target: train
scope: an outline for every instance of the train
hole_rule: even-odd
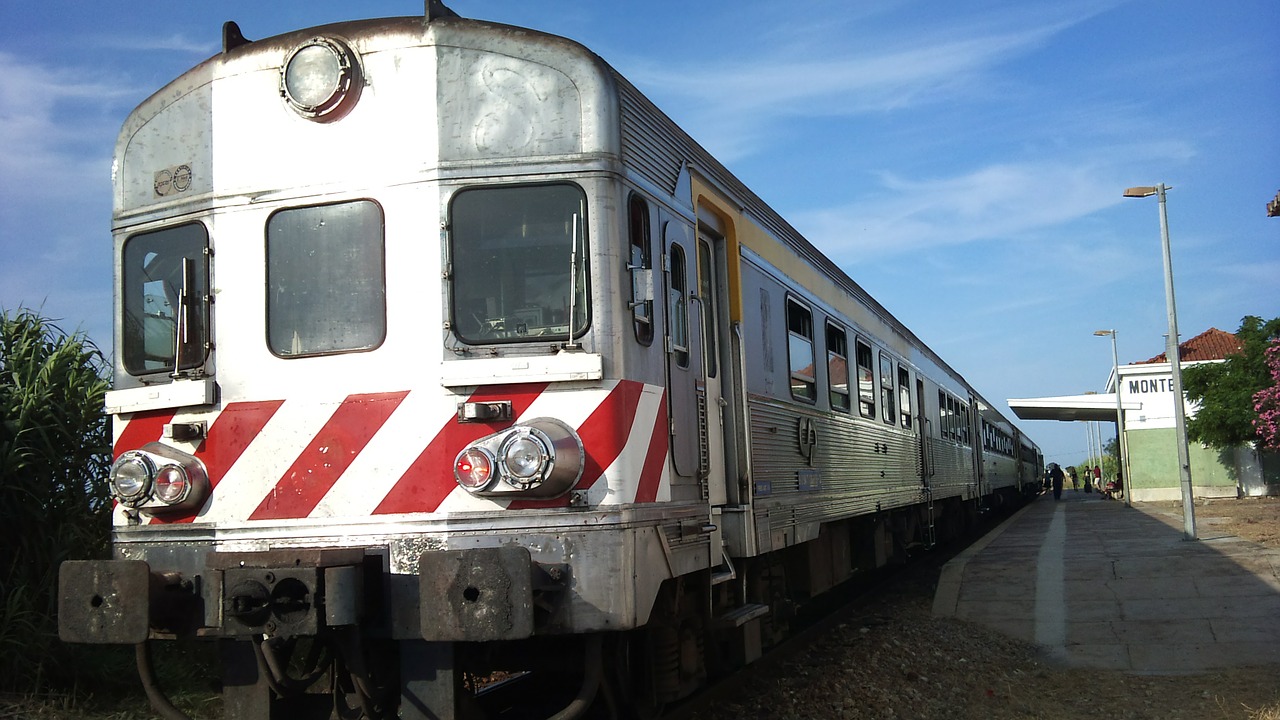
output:
[[[546,715],[652,717],[720,675],[754,661],[788,629],[798,603],[962,533],[990,508],[1015,505],[1041,492],[1041,450],[939,356],[602,59],[577,42],[533,30],[465,18],[430,0],[422,16],[347,21],[250,41],[233,21],[222,27],[222,51],[164,86],[127,116],[113,158],[114,383],[105,400],[113,425],[111,558],[68,562],[60,568],[59,635],[65,642],[133,645],[150,702],[166,717],[183,717],[166,697],[148,648],[175,640],[216,644],[225,718],[483,718],[486,688],[531,673],[564,690]]]

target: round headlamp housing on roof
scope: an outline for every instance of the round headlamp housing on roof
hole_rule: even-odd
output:
[[[281,95],[289,106],[302,117],[321,122],[329,122],[345,116],[358,101],[363,82],[359,57],[343,41],[327,37],[313,37],[289,52],[281,71],[280,86]]]

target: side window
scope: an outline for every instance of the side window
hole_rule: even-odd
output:
[[[944,391],[939,390],[938,395],[939,417],[939,433],[942,438],[949,438],[949,427],[947,403],[947,397]]]
[[[901,427],[908,430],[912,428],[912,414],[909,371],[905,367],[898,365],[898,389],[899,393],[900,423]]]
[[[957,402],[960,409],[960,418],[962,423],[958,430],[958,439],[965,444],[970,444],[970,424],[971,418],[969,405]]]
[[[894,364],[891,358],[883,352],[880,352],[880,379],[883,421],[889,424],[896,424],[898,420],[895,401],[895,385]]]
[[[646,347],[652,343],[654,333],[653,324],[653,299],[639,299],[652,296],[652,288],[642,288],[637,285],[643,277],[652,278],[651,274],[634,272],[637,270],[651,270],[651,239],[649,206],[642,196],[633,193],[630,197],[629,204],[630,267],[632,280],[631,301],[633,312],[633,326],[636,340]]]
[[[846,332],[841,328],[829,323],[826,326],[826,346],[828,357],[828,369],[829,401],[832,409],[843,412],[849,412],[851,408],[849,381],[849,368]]]
[[[688,292],[686,260],[685,252],[680,245],[672,244],[670,255],[670,275],[668,297],[668,309],[670,329],[671,351],[674,355],[678,366],[682,368],[689,368],[689,350],[687,304]]]
[[[857,339],[856,344],[856,361],[858,372],[859,405],[861,416],[869,418],[875,418],[875,392],[874,373],[871,346]]]
[[[794,300],[787,298],[787,309],[788,343],[791,393],[794,398],[810,402],[816,401],[816,370],[814,365],[813,326],[811,311]]]
[[[941,419],[942,436],[947,439],[952,440],[956,440],[956,408],[954,399],[948,394],[943,391],[939,391],[939,399]]]
[[[382,343],[386,332],[383,214],[380,207],[372,201],[360,201],[280,210],[271,216],[267,225],[267,320],[269,349],[280,357],[297,357],[372,349]]]
[[[178,370],[195,369],[204,363],[209,342],[208,263],[208,236],[204,225],[196,222],[132,236],[124,242],[122,262],[122,355],[126,371],[133,375],[174,371],[176,358]]]

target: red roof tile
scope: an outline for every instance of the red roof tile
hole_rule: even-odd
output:
[[[1241,352],[1243,348],[1241,341],[1233,334],[1222,331],[1215,328],[1211,328],[1203,333],[1184,342],[1179,345],[1179,353],[1181,361],[1186,362],[1217,360],[1225,359],[1228,355]],[[1132,364],[1154,364],[1167,362],[1166,353],[1162,353],[1145,361],[1140,361]]]

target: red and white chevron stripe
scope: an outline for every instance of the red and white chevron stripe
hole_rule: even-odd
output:
[[[352,395],[323,402],[314,398],[230,403],[211,413],[144,412],[116,418],[115,456],[161,438],[165,423],[205,420],[208,434],[193,452],[207,467],[213,493],[197,515],[163,520],[169,522],[230,523],[259,520],[292,520],[568,506],[568,497],[545,500],[496,500],[472,496],[455,483],[452,472],[453,460],[466,444],[514,424],[457,423],[456,399],[443,403],[439,392],[403,391]],[[591,389],[557,390],[544,383],[481,386],[467,401],[511,400],[516,421],[541,417],[554,417],[576,428],[584,444],[585,469],[576,489],[586,490],[591,506],[661,502],[671,498],[667,457],[669,438],[665,396],[663,387],[619,379]]]

